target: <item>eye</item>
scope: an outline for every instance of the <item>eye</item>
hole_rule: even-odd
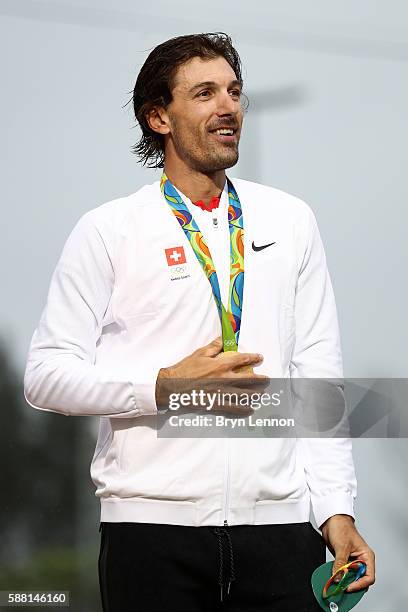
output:
[[[232,89],[234,90],[230,90],[230,94],[231,96],[236,98],[240,98],[241,94],[241,90],[237,89]]]
[[[202,91],[198,93],[197,97],[206,98],[210,95],[211,92],[208,90],[202,90]]]

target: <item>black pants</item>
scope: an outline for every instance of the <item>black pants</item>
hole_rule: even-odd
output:
[[[251,612],[322,612],[312,593],[310,578],[315,568],[325,562],[325,545],[323,539],[310,522],[273,525],[242,525],[223,528],[182,526],[144,523],[101,523],[101,546],[99,558],[99,575],[103,612],[162,612],[166,606],[182,612],[246,611]]]

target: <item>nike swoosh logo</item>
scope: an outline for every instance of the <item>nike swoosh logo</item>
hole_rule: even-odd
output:
[[[255,246],[254,241],[252,243],[252,249],[257,252],[262,250],[266,248],[275,244],[277,243],[275,242],[274,242],[264,245],[259,246]]]

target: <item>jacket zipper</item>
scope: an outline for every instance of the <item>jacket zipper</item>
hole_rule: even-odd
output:
[[[224,526],[227,527],[228,525],[228,520],[229,498],[230,476],[230,455],[229,440],[229,436],[224,440],[226,440],[226,454],[225,458],[224,485]]]

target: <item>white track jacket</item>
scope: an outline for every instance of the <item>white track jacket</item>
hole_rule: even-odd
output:
[[[356,495],[356,483],[350,439],[242,438],[159,438],[154,423],[156,418],[155,385],[159,369],[173,364],[221,334],[220,320],[211,287],[188,241],[163,196],[157,181],[126,197],[107,202],[85,213],[69,235],[51,280],[47,301],[30,346],[24,381],[25,400],[35,408],[67,415],[91,415],[100,417],[99,434],[90,472],[101,502],[101,522],[147,522],[195,526],[288,523],[309,521],[311,503],[317,526],[336,513],[354,516],[353,501]],[[336,306],[322,243],[313,212],[303,201],[278,189],[239,179],[231,179],[238,193],[243,211],[245,235],[245,281],[239,351],[261,353],[265,360],[255,371],[273,378],[342,378],[343,374]],[[212,221],[213,213],[203,211],[184,198],[208,243],[217,271],[225,305],[229,280],[229,234],[227,216],[228,198],[225,186],[218,211],[218,227]],[[167,256],[183,247],[186,261],[182,266],[170,266]],[[257,251],[251,247],[274,242],[273,246]]]

